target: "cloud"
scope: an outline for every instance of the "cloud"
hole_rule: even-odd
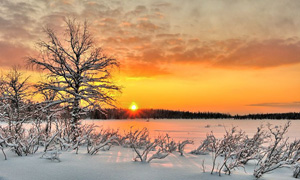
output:
[[[143,21],[141,21],[137,24],[137,28],[138,28],[144,31],[148,31],[153,32],[159,29],[160,27],[147,20],[148,21],[141,20]]]
[[[14,2],[3,0],[1,2],[0,0],[1,5],[0,24],[1,24],[0,29],[0,37],[3,41],[3,39],[11,41],[18,41],[22,40],[22,42],[34,38],[34,32],[31,30],[35,27],[34,23],[36,22],[31,16],[36,13],[36,6],[28,3],[22,2]]]
[[[151,77],[165,75],[169,75],[170,73],[167,69],[163,68],[158,65],[152,64],[153,63],[139,62],[133,62],[135,63],[128,64],[125,66],[123,66],[123,71],[130,77]]]
[[[154,63],[158,61],[166,63],[178,63],[182,64],[189,63],[200,64],[204,63],[210,65],[211,67],[224,68],[238,68],[242,69],[249,68],[257,68],[259,69],[275,67],[300,63],[300,41],[296,39],[271,39],[259,41],[258,40],[250,41],[239,39],[231,39],[223,41],[214,41],[206,42],[196,41],[192,44],[189,44],[190,40],[185,40],[181,38],[175,38],[171,35],[159,35],[157,40],[153,41],[152,42],[151,46],[144,49],[140,49],[140,54],[134,58],[147,62],[152,62]]]
[[[110,37],[106,39],[105,40],[106,43],[110,43],[115,45],[116,44],[121,43],[119,44],[124,44],[129,45],[127,44],[134,45],[140,45],[144,43],[150,42],[150,38],[148,37],[133,36],[125,37],[118,36],[116,37]]]
[[[25,65],[26,63],[26,61],[24,61],[24,57],[31,55],[38,54],[35,51],[25,46],[20,45],[16,45],[12,44],[2,41],[0,41],[0,61],[1,67],[5,66],[20,65]]]
[[[164,7],[170,7],[173,5],[171,3],[165,2],[160,2],[158,3],[153,3],[152,6],[157,7],[161,7],[159,8]]]
[[[96,45],[102,46],[112,55],[116,54],[123,63],[143,64],[127,66],[149,68],[145,74],[151,74],[150,70],[154,70],[153,74],[168,74],[164,68],[169,63],[202,65],[206,64],[212,68],[259,69],[269,68],[300,63],[300,43],[298,30],[300,26],[300,20],[295,15],[298,11],[297,7],[298,3],[291,1],[284,2],[280,1],[265,1],[272,2],[274,9],[266,7],[267,2],[255,1],[258,3],[250,3],[246,1],[219,1],[213,0],[201,2],[194,0],[178,3],[178,0],[170,0],[154,3],[147,0],[126,2],[118,1],[82,1],[62,0],[38,2],[34,0],[14,2],[6,0],[0,0],[2,13],[0,17],[0,34],[3,51],[15,52],[18,48],[21,52],[30,52],[33,43],[40,39],[44,39],[41,30],[44,25],[60,30],[63,24],[63,17],[76,17],[80,20],[87,19],[91,26],[91,31],[95,38]],[[5,52],[1,57],[1,62],[8,64],[4,59],[8,58]],[[293,37],[292,40],[286,37]],[[13,59],[18,59],[16,55]]]
[[[125,16],[132,16],[134,17],[147,14],[148,10],[146,6],[140,5],[139,5],[135,7],[135,9],[126,13]]]
[[[300,106],[300,102],[292,102],[288,103],[266,103],[250,104],[246,106],[255,106],[270,107],[276,107],[291,108],[299,108]]]
[[[153,57],[153,61],[162,60],[168,60],[169,62],[184,63],[193,63],[198,64],[205,63],[211,65],[212,67],[225,68],[243,68],[241,69],[250,68],[269,68],[300,63],[300,41],[296,39],[274,39],[249,41],[240,39],[231,39],[223,41],[217,41],[205,42],[197,41],[191,46],[187,40],[174,39],[171,37],[163,41],[157,46],[164,47],[156,51],[152,51],[150,56],[146,49],[141,58],[148,61]]]
[[[300,41],[292,42],[288,40],[278,39],[270,39],[272,40],[258,41],[253,41],[245,43],[236,49],[232,52],[217,59],[217,61],[214,65],[221,67],[233,67],[256,68],[265,68],[300,63]]]
[[[184,51],[178,53],[178,52],[173,53],[175,54],[170,55],[170,59],[172,59],[176,62],[181,63],[192,63],[196,64],[207,63],[211,63],[216,59],[218,55],[213,48],[209,47],[204,45],[205,46],[199,46],[194,48],[188,49],[187,49]]]
[[[7,11],[16,12],[20,14],[27,14],[31,12],[32,14],[32,12],[36,12],[36,5],[28,3],[29,2],[14,2],[7,0],[2,0],[0,1],[2,8],[3,8]]]

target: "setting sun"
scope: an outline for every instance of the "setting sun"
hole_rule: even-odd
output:
[[[130,107],[131,110],[134,111],[138,109],[137,105],[136,104],[132,104]]]

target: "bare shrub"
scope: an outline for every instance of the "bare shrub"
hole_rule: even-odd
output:
[[[172,153],[174,151],[176,151],[177,147],[177,143],[172,139],[171,138],[167,133],[162,140],[160,142],[159,146],[163,152],[167,152]]]
[[[88,137],[87,142],[87,150],[89,154],[93,155],[97,154],[99,150],[109,150],[112,145],[115,144],[119,144],[118,137],[118,130],[108,129],[101,129],[99,133],[91,133],[86,137]]]
[[[220,146],[223,158],[224,159],[219,169],[219,174],[221,177],[221,171],[224,170],[226,174],[231,174],[232,169],[237,168],[235,167],[239,167],[242,165],[240,163],[236,163],[238,162],[236,158],[235,159],[237,152],[238,152],[242,149],[239,148],[241,147],[242,139],[244,138],[245,134],[243,131],[237,131],[235,127],[232,128],[232,129],[228,131],[226,129],[226,132],[224,136],[221,140]]]
[[[180,152],[180,155],[183,156],[185,146],[189,144],[193,144],[194,142],[191,140],[186,140],[182,142],[179,142],[178,145],[178,152]]]
[[[10,132],[9,127],[1,127],[0,130],[0,137],[2,146],[4,146],[8,147],[19,156],[27,155],[29,154],[33,154],[37,151],[39,147],[40,135],[39,131],[35,128],[34,127],[29,129],[30,130],[25,130],[24,128],[18,129],[18,133],[15,133],[15,131],[11,131]]]
[[[235,159],[236,157],[237,162],[243,164],[241,165],[245,165],[249,160],[259,159],[263,150],[262,147],[263,144],[266,143],[269,136],[267,132],[263,130],[263,126],[259,126],[261,127],[258,127],[256,133],[252,136],[254,137],[249,137],[248,135],[244,136],[241,143],[240,144],[239,151],[238,149]]]
[[[295,178],[299,178],[300,176],[300,163],[296,163],[293,167],[294,171],[293,172],[293,177]]]
[[[212,144],[215,140],[215,138],[212,132],[211,134],[207,134],[206,137],[206,139],[202,141],[200,146],[195,150],[191,151],[191,154],[201,155],[205,155],[210,154],[208,153],[212,151]]]
[[[284,126],[279,126],[272,127],[269,123],[268,128],[269,130],[273,139],[271,140],[273,140],[265,152],[261,157],[258,162],[256,167],[254,170],[254,176],[259,179],[262,175],[266,173],[274,170],[283,166],[287,163],[289,157],[288,154],[293,153],[288,151],[294,151],[292,147],[290,150],[287,141],[288,139],[284,137],[291,123],[289,120]]]
[[[143,128],[142,130],[138,130],[134,131],[131,129],[127,136],[129,140],[131,147],[134,151],[136,154],[136,158],[135,156],[134,161],[147,162],[149,163],[151,160],[156,159],[162,159],[168,156],[170,152],[164,152],[163,153],[162,148],[156,148],[160,146],[162,147],[166,147],[169,145],[165,145],[166,141],[165,138],[160,137],[151,142],[147,128]],[[150,153],[151,151],[155,151],[155,153],[151,153],[152,154],[149,158]]]

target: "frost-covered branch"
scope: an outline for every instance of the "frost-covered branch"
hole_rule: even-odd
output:
[[[168,156],[170,152],[163,151],[163,149],[166,150],[165,147],[170,147],[170,145],[166,145],[166,139],[160,137],[151,142],[150,138],[149,137],[149,133],[148,131],[145,127],[141,130],[132,131],[132,127],[127,135],[128,138],[130,143],[130,147],[133,149],[136,154],[136,156],[133,161],[148,162],[148,164],[151,160],[156,159],[162,159]],[[152,154],[150,158],[148,160],[148,155]],[[155,151],[155,153],[150,153],[151,151]],[[156,148],[159,147],[158,149]]]
[[[193,144],[194,142],[191,140],[186,140],[180,143],[179,141],[178,146],[178,152],[180,152],[180,155],[183,156],[185,146],[189,144]]]
[[[289,147],[287,141],[288,139],[284,137],[291,123],[289,120],[283,127],[281,126],[272,128],[271,125],[268,125],[268,128],[273,138],[273,141],[264,154],[259,160],[255,169],[254,170],[254,176],[259,179],[262,175],[266,173],[274,170],[283,166],[287,163],[288,159],[288,155],[287,154],[289,150],[287,147]]]
[[[206,155],[210,152],[212,151],[212,144],[215,140],[215,138],[213,134],[211,133],[212,134],[207,134],[206,137],[207,138],[202,141],[200,146],[195,150],[191,151],[191,154],[202,155]]]

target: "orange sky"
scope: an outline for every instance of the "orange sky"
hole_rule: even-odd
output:
[[[179,110],[204,111],[216,111],[228,113],[243,113],[279,112],[300,111],[300,22],[299,13],[300,1],[286,0],[223,1],[217,0],[192,0],[184,2],[177,0],[154,1],[154,0],[129,1],[107,0],[102,1],[50,0],[42,2],[33,0],[17,0],[13,2],[5,0],[1,3],[0,12],[0,65],[3,70],[15,64],[24,65],[24,56],[38,54],[34,44],[37,40],[45,38],[42,32],[42,26],[50,26],[60,32],[63,27],[63,17],[68,16],[76,17],[80,20],[86,19],[90,24],[91,31],[94,35],[96,45],[103,47],[106,53],[117,58],[121,64],[120,71],[115,72],[115,80],[118,84],[123,86],[123,93],[118,95],[117,106],[127,108],[134,102],[141,108],[159,108]],[[40,77],[31,72],[27,72],[32,75],[32,82]]]

